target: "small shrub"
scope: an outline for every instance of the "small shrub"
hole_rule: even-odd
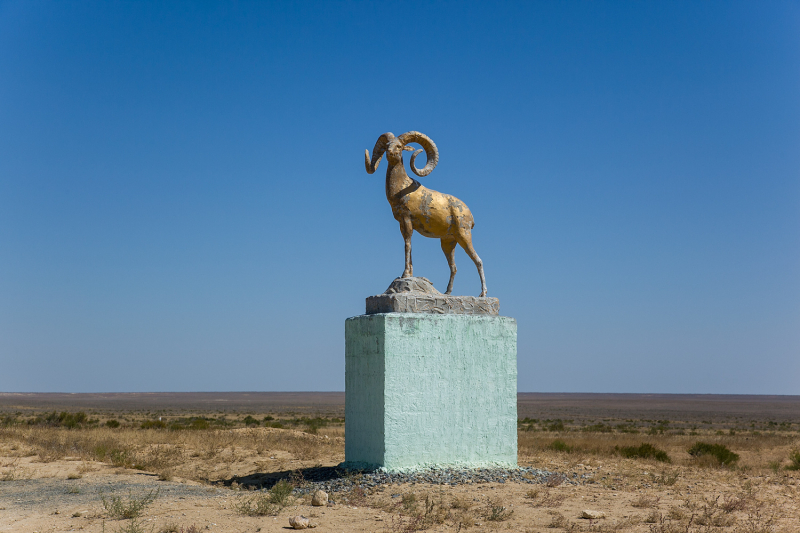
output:
[[[0,426],[8,427],[9,426],[14,426],[20,423],[16,416],[10,415],[4,415],[0,420]]]
[[[260,493],[250,497],[242,498],[239,502],[234,505],[236,511],[247,516],[261,516],[276,515],[282,508],[286,506],[293,489],[292,485],[285,480],[279,480],[267,493]]]
[[[105,462],[107,461],[111,462],[114,466],[121,467],[128,467],[132,465],[129,451],[125,449],[114,448],[108,443],[101,443],[91,448],[91,453],[97,461]]]
[[[733,452],[724,445],[720,444],[712,444],[701,442],[696,442],[687,452],[694,457],[699,457],[706,456],[713,457],[721,465],[728,466],[739,461],[739,455]]]
[[[777,518],[774,512],[765,511],[761,509],[757,508],[748,511],[745,518],[740,522],[740,526],[737,528],[736,533],[775,533],[775,524]]]
[[[408,511],[413,511],[416,507],[417,503],[417,499],[416,494],[412,493],[404,493],[401,499],[401,503],[404,509]]]
[[[256,426],[260,425],[259,421],[250,415],[249,415],[244,418],[242,422],[246,425],[249,426],[255,425]]]
[[[661,462],[671,463],[671,459],[665,451],[659,449],[648,443],[644,443],[637,447],[635,446],[623,447],[615,446],[615,450],[622,456],[628,458],[654,459]]]
[[[193,419],[189,425],[189,428],[195,430],[204,430],[209,429],[210,425],[209,421],[203,418],[197,418]]]
[[[284,506],[288,503],[288,498],[292,493],[293,487],[287,480],[280,480],[271,488],[269,492],[272,503],[277,505]]]
[[[119,528],[115,533],[152,533],[154,529],[147,529],[143,523],[136,520],[132,520]]]
[[[668,511],[668,515],[669,519],[679,521],[686,519],[688,516],[687,509],[683,509],[678,507],[672,506]],[[696,507],[691,508],[696,510]]]
[[[250,497],[244,497],[234,504],[234,509],[240,514],[247,516],[265,516],[276,515],[280,511],[280,507],[273,504],[268,494],[260,493]]]
[[[614,428],[609,425],[602,423],[597,423],[595,424],[589,425],[582,428],[581,427],[581,431],[586,432],[590,432],[609,433],[613,432]]]
[[[67,412],[55,413],[57,412],[52,412],[43,418],[38,416],[26,422],[30,425],[41,425],[53,427],[65,427],[71,429],[84,426],[92,422],[88,418],[84,412],[71,413]]]
[[[110,428],[119,428],[120,426],[120,422],[117,420],[110,420],[106,421],[106,426]]]
[[[562,440],[558,439],[552,442],[548,447],[550,449],[556,451],[569,453],[574,449]]]
[[[457,496],[453,498],[450,506],[452,509],[469,510],[472,506],[472,502],[465,498],[459,497]]]
[[[725,512],[730,513],[736,511],[743,511],[752,506],[756,501],[755,493],[751,484],[747,482],[742,493],[730,497],[723,500],[719,507]]]
[[[166,423],[160,420],[148,420],[141,423],[141,429],[163,429],[167,427]]]
[[[718,528],[732,526],[736,519],[728,514],[719,504],[720,497],[718,495],[715,499],[704,498],[702,507],[698,509],[700,513],[696,515],[695,522],[699,525],[709,528],[713,527]]]
[[[297,419],[293,419],[291,422],[296,425],[302,424],[307,427],[307,432],[313,434],[317,434],[319,429],[328,426],[329,422],[327,419],[320,417],[311,418],[305,417]]]
[[[485,515],[488,521],[497,522],[508,520],[513,514],[513,510],[509,510],[498,501],[488,501],[487,508]]]
[[[111,519],[133,519],[138,517],[147,506],[154,502],[158,496],[160,489],[155,489],[140,497],[135,497],[129,493],[127,498],[112,495],[107,498],[104,493],[100,493],[102,504]]]
[[[796,450],[791,453],[789,457],[791,464],[785,467],[787,470],[796,471],[800,470],[800,450]]]
[[[399,531],[410,532],[426,530],[437,525],[441,525],[449,518],[453,518],[449,510],[451,506],[446,504],[441,495],[436,496],[426,493],[423,498],[419,498],[413,493],[404,493],[400,504],[404,510],[400,515],[397,522],[392,520],[392,531]],[[455,521],[463,527],[468,527],[475,522],[463,507]]]
[[[109,453],[109,447],[107,443],[101,443],[94,446],[91,450],[91,452],[94,458],[99,461],[105,461],[105,460]]]
[[[559,507],[566,498],[565,494],[552,493],[549,489],[539,490],[541,489],[532,489],[527,491],[525,496],[533,501],[534,507],[544,507],[548,508]]]
[[[113,466],[120,467],[128,467],[132,466],[131,460],[129,454],[128,450],[121,450],[115,449],[110,451],[109,456],[111,462]]]
[[[74,413],[70,413],[62,412],[59,416],[59,420],[62,426],[72,429],[77,427],[82,426],[88,423],[87,415],[83,412]]]

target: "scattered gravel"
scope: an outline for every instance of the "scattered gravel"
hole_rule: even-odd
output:
[[[42,507],[62,508],[80,505],[98,505],[101,494],[140,497],[155,489],[159,491],[158,500],[196,497],[209,498],[225,497],[231,493],[221,487],[226,485],[247,490],[268,490],[280,479],[287,479],[295,485],[294,494],[305,495],[320,489],[331,494],[350,490],[356,486],[369,493],[378,487],[396,484],[418,484],[451,486],[486,483],[566,484],[579,485],[591,474],[553,472],[532,467],[471,469],[465,468],[433,468],[407,472],[361,471],[348,470],[338,467],[307,468],[288,476],[287,472],[255,475],[234,479],[216,486],[202,486],[172,482],[159,482],[147,476],[140,480],[125,479],[120,476],[105,476],[79,480],[43,479],[8,481],[0,483],[0,510],[13,508],[31,510]]]
[[[294,490],[295,494],[308,494],[320,489],[330,493],[345,491],[357,486],[365,490],[374,489],[380,485],[403,484],[421,484],[454,486],[468,484],[491,483],[513,483],[544,484],[550,481],[567,484],[577,485],[588,476],[575,473],[570,477],[562,473],[552,472],[531,467],[470,469],[462,468],[435,468],[406,472],[362,471],[360,472],[343,470],[337,467],[321,467],[303,470],[303,483]]]

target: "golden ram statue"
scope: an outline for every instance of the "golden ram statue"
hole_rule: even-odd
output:
[[[388,160],[386,179],[386,195],[392,209],[393,216],[399,223],[405,243],[405,268],[401,277],[408,278],[414,276],[411,254],[411,238],[414,230],[427,237],[440,239],[442,249],[447,259],[451,272],[446,294],[451,294],[455,275],[457,271],[454,258],[456,244],[460,245],[474,262],[478,270],[482,286],[481,297],[486,296],[487,292],[482,261],[473,248],[471,234],[474,223],[473,217],[468,207],[461,201],[453,196],[428,189],[407,175],[403,162],[403,151],[414,151],[408,144],[415,143],[423,146],[411,156],[410,167],[417,176],[425,177],[437,166],[439,156],[436,145],[428,136],[416,131],[411,131],[396,137],[391,133],[385,133],[379,137],[373,149],[371,158],[368,150],[365,151],[366,173],[374,174],[385,152]],[[415,168],[415,159],[424,149],[427,159],[426,165],[421,169]]]

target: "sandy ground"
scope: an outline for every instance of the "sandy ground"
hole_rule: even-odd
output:
[[[355,489],[332,494],[333,506],[312,507],[309,495],[290,497],[284,506],[271,506],[260,517],[242,514],[243,503],[270,495],[246,490],[249,482],[267,484],[311,472],[317,466],[334,466],[344,460],[343,399],[339,393],[166,393],[162,394],[66,395],[0,395],[0,531],[29,532],[72,531],[127,533],[269,532],[289,530],[289,517],[300,514],[310,518],[317,531],[344,532],[463,531],[689,533],[800,533],[800,470],[788,470],[800,449],[800,397],[735,397],[672,395],[519,395],[519,463],[583,480],[577,485],[553,482],[548,485],[484,483],[450,486],[422,484],[384,485],[367,494]],[[737,464],[725,467],[690,456],[686,451],[698,440],[725,445],[741,456]],[[617,448],[648,443],[668,453],[672,463],[620,457]],[[135,519],[116,519],[105,503],[115,498],[125,506],[150,494],[156,497]],[[90,420],[71,429],[44,421],[48,412],[86,408]],[[182,423],[181,429],[142,429],[144,423],[163,420],[165,424]],[[206,429],[187,429],[187,416],[206,416]],[[581,518],[583,510],[601,511],[606,518],[592,520]],[[304,416],[328,417],[318,432]],[[245,427],[245,415],[255,415],[257,427]],[[106,421],[119,421],[118,427],[107,426]],[[267,426],[280,421],[284,428]]]
[[[160,481],[156,475],[108,466],[98,462],[61,460],[45,463],[37,462],[35,457],[0,459],[5,464],[14,460],[16,475],[23,479],[0,481],[0,531],[39,532],[62,531],[190,531],[253,532],[286,531],[289,517],[298,514],[309,517],[319,531],[363,532],[412,530],[422,510],[426,493],[437,505],[427,531],[489,530],[544,531],[676,531],[800,532],[800,477],[794,473],[751,475],[729,470],[675,468],[664,471],[659,465],[625,460],[603,460],[588,464],[572,464],[565,460],[530,461],[531,466],[570,473],[591,473],[593,482],[575,486],[567,485],[553,486],[492,483],[451,487],[423,485],[387,485],[370,495],[332,494],[335,506],[311,507],[308,496],[295,498],[275,516],[249,517],[236,512],[237,503],[254,493],[184,480]],[[136,498],[158,489],[157,499],[146,508],[139,521],[110,519],[101,501],[101,494]],[[589,520],[580,518],[583,509],[605,512],[605,519]],[[403,505],[403,495],[416,494],[417,507]],[[492,509],[502,510],[490,521]],[[669,473],[679,473],[675,480]]]

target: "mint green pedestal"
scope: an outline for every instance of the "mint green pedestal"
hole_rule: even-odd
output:
[[[382,467],[390,471],[432,466],[466,466],[470,467],[517,466],[516,401],[517,368],[516,361],[516,321],[511,318],[495,316],[445,315],[410,313],[389,313],[357,316],[346,320],[346,377],[345,461],[347,465],[357,467]]]

